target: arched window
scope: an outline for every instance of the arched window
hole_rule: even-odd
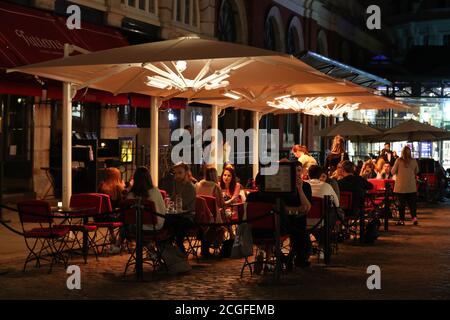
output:
[[[328,45],[327,38],[326,34],[324,30],[322,30],[318,33],[317,44],[317,53],[318,53],[324,56],[328,56]]]
[[[230,0],[223,0],[220,9],[217,30],[218,28],[218,39],[221,41],[233,42],[237,42],[236,15]]]
[[[222,0],[219,11],[219,16],[217,22],[217,38],[222,41],[235,42],[244,44],[248,44],[248,37],[247,18],[246,9],[245,5],[244,0]]]
[[[285,50],[284,37],[283,32],[281,15],[279,9],[276,7],[272,7],[272,9],[270,10],[265,22],[265,47],[270,50],[282,52],[286,51]]]
[[[173,19],[178,22],[188,25],[192,27],[198,28],[200,23],[199,20],[199,0],[174,0],[173,5]]]
[[[302,26],[300,21],[298,17],[294,17],[291,21],[288,28],[286,43],[286,52],[290,54],[295,54],[300,52],[304,50],[304,43]]]

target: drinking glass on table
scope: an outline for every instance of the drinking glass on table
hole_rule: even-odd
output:
[[[182,211],[182,200],[181,196],[176,196],[175,201],[175,210],[178,212]]]

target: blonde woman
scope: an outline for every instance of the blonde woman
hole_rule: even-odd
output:
[[[416,176],[418,172],[418,165],[416,160],[411,157],[411,150],[407,145],[402,149],[401,156],[396,161],[391,171],[392,175],[396,175],[396,182],[394,188],[394,193],[396,193],[399,199],[399,209],[400,221],[396,224],[400,225],[404,225],[406,204],[409,207],[413,222],[414,225],[418,225],[417,214],[417,193]]]
[[[349,156],[345,150],[345,142],[342,136],[338,135],[334,137],[332,145],[331,151],[328,155],[325,161],[325,169],[330,174],[328,175],[332,175],[336,169],[339,163],[346,160],[349,160]]]

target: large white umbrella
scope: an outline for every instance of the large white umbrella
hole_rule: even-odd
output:
[[[282,92],[291,85],[324,84],[333,85],[337,81],[321,73],[292,56],[257,48],[230,43],[202,39],[195,37],[186,37],[177,39],[118,48],[68,57],[69,45],[65,46],[66,56],[65,58],[14,68],[7,72],[17,71],[42,77],[63,81],[63,205],[68,206],[71,193],[71,99],[73,95],[73,87],[77,90],[91,88],[108,91],[114,94],[127,93],[139,93],[163,98],[180,97],[191,99],[198,97],[204,98],[222,96],[230,99],[225,91],[242,88],[250,88],[254,86],[265,87],[274,95],[277,91]],[[158,170],[157,138],[158,134],[158,106],[157,99],[152,99],[151,154],[151,171],[153,178],[157,182]],[[212,107],[212,130],[217,129],[219,108]],[[254,138],[254,161],[258,160],[257,147],[258,141]],[[254,125],[257,126],[259,115],[254,113]],[[217,146],[213,149],[217,151]]]

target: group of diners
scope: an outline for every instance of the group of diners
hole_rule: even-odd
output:
[[[231,222],[238,215],[238,204],[256,202],[272,203],[280,212],[280,232],[290,237],[290,253],[284,257],[284,262],[288,269],[294,265],[298,267],[306,267],[310,265],[309,258],[312,253],[311,236],[307,228],[307,217],[310,210],[313,197],[323,198],[330,195],[335,208],[340,208],[340,193],[345,192],[352,194],[352,206],[350,214],[357,215],[364,207],[367,191],[374,188],[368,179],[356,165],[349,160],[344,148],[344,138],[336,136],[331,151],[326,159],[324,167],[319,166],[314,158],[310,156],[306,147],[297,145],[292,148],[292,152],[298,159],[295,163],[296,169],[296,192],[281,197],[281,208],[276,207],[274,195],[265,193],[260,189],[262,177],[257,175],[251,189],[245,189],[240,183],[232,164],[225,165],[220,177],[215,167],[204,166],[203,177],[199,182],[193,177],[187,164],[181,163],[174,165],[168,174],[161,179],[158,187],[153,184],[149,170],[145,167],[138,167],[129,183],[122,182],[120,171],[116,168],[106,168],[106,177],[99,187],[99,192],[109,195],[114,206],[118,207],[124,199],[142,198],[153,202],[158,215],[156,225],[143,225],[144,230],[159,230],[166,227],[172,231],[174,242],[180,252],[186,253],[185,244],[187,233],[195,224],[196,198],[201,195],[215,198],[215,215],[212,223]],[[394,191],[400,197],[400,222],[404,221],[405,216],[404,211],[407,203],[410,208],[415,224],[417,224],[414,199],[410,175],[417,173],[417,164],[411,157],[411,151],[405,146],[400,157],[396,159],[391,155],[388,160],[394,159],[393,169],[385,159],[388,149],[379,156],[385,162],[378,173],[381,178],[390,179],[394,174],[397,180]],[[201,242],[201,256],[206,257],[211,256],[210,243],[203,232],[196,235]],[[176,203],[180,202],[182,214],[175,217],[169,214],[167,206],[171,201]],[[119,252],[126,226],[111,247],[111,253]],[[234,229],[228,228],[230,239],[234,237]],[[163,199],[162,189],[167,193],[167,199]],[[337,214],[335,218],[344,221],[344,217]],[[271,250],[267,247],[265,255],[271,255]],[[267,230],[268,236],[273,235],[273,230]],[[283,158],[280,162],[290,161]],[[340,214],[343,210],[334,210]],[[314,237],[321,237],[317,233]]]

